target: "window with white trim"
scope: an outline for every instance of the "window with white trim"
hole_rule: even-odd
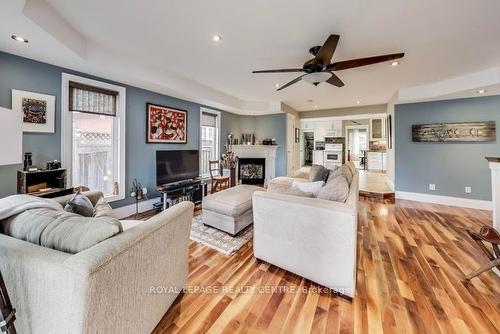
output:
[[[125,167],[124,153],[125,124],[124,120],[125,116],[124,99],[125,89],[122,87],[87,79],[67,75],[66,80],[62,80],[66,90],[64,95],[67,108],[63,117],[63,164],[68,170],[68,182],[73,186],[85,186],[93,190],[102,192],[108,201],[123,199],[125,187],[124,181]]]
[[[200,157],[201,155],[200,164],[201,177],[206,178],[210,177],[209,166],[209,160],[217,160],[220,158],[219,151],[220,113],[214,110],[202,109],[200,117]]]

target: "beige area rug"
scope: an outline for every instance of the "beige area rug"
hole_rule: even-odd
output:
[[[198,215],[193,218],[191,230],[190,239],[196,241],[214,249],[226,255],[232,255],[253,238],[253,225],[248,226],[235,237],[214,228],[203,225],[202,220],[202,215]]]

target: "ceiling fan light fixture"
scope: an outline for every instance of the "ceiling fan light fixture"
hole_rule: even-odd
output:
[[[399,65],[399,62],[397,61],[395,61],[390,64],[392,65],[390,66],[395,67]]]
[[[28,43],[28,40],[25,38],[19,35],[14,34],[10,36],[12,37],[11,38],[16,41],[19,42],[24,43]]]
[[[219,34],[213,36],[213,41],[216,42],[220,42],[222,39],[221,35],[217,35]]]
[[[318,84],[327,81],[332,75],[331,73],[327,72],[314,72],[304,75],[302,78],[303,80],[312,84]]]

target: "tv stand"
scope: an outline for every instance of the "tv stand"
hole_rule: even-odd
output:
[[[161,199],[161,209],[164,210],[182,201],[191,201],[195,204],[200,204],[203,198],[206,194],[206,186],[205,182],[199,179],[194,179],[192,180],[187,180],[171,184],[163,185],[158,187],[156,190],[162,194]]]

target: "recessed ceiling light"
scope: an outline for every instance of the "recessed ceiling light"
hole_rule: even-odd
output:
[[[317,109],[318,107],[318,105],[313,105],[315,106],[313,107]]]
[[[358,99],[356,102],[359,106],[360,102]]]
[[[221,35],[214,35],[213,37],[213,41],[218,42],[220,42],[222,39]]]
[[[280,86],[279,82],[278,84],[277,82],[275,85],[276,88],[279,88]]]
[[[478,90],[477,93],[479,94],[483,94],[487,92],[486,90]]]
[[[11,35],[11,38],[16,41],[18,42],[27,43],[28,43],[28,40],[25,38],[21,36],[17,35],[13,34],[15,35]]]
[[[395,67],[399,65],[399,62],[397,61],[395,61],[390,64],[394,67]]]

